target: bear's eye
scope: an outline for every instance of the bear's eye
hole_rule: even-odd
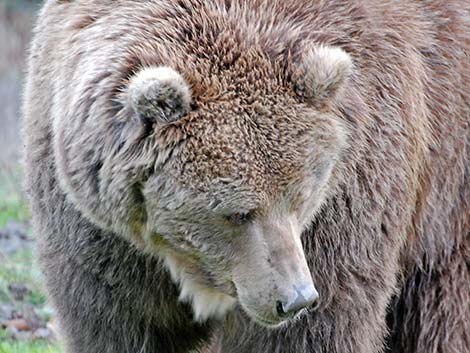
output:
[[[253,212],[239,212],[241,213],[236,213],[226,216],[225,217],[225,221],[229,224],[238,226],[243,225],[249,222],[253,219]]]

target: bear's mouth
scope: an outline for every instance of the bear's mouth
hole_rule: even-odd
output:
[[[253,316],[253,318],[257,323],[263,326],[270,328],[275,328],[280,326],[286,322],[288,320],[282,320],[278,321],[272,320],[256,315]]]
[[[286,324],[297,320],[303,315],[304,315],[306,311],[305,309],[298,312],[298,313],[291,317],[287,317],[277,320],[268,318],[252,312],[247,312],[249,311],[245,309],[245,311],[249,317],[250,317],[258,324],[267,328],[269,328],[273,329],[281,327]]]
[[[249,317],[253,321],[259,325],[264,327],[273,329],[280,327],[295,318],[293,317],[274,317],[269,315],[269,313],[261,313],[253,308],[246,307],[241,301],[238,297],[238,301],[241,308],[245,315]],[[298,315],[294,316],[297,317]]]

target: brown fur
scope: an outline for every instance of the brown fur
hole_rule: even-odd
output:
[[[212,350],[222,352],[299,352],[358,353],[386,352],[470,353],[470,191],[470,8],[465,0],[439,1],[269,1],[130,1],[47,1],[43,7],[32,48],[25,100],[26,169],[39,255],[52,301],[57,308],[69,352],[185,352],[202,347],[213,336]],[[225,280],[257,240],[232,231],[221,219],[212,216],[218,210],[256,211],[255,218],[283,220],[284,209],[300,209],[310,199],[308,219],[314,219],[303,231],[304,252],[321,299],[319,307],[274,330],[254,323],[239,306],[222,321],[195,322],[186,303],[178,302],[178,290],[159,259],[167,256],[209,287],[235,297],[233,283]],[[130,80],[142,67],[169,66],[181,74],[192,93],[192,111],[173,123],[160,125],[137,119],[125,97]],[[336,84],[315,86],[307,72],[312,53],[320,45],[343,48],[355,63],[346,80],[331,80]]]

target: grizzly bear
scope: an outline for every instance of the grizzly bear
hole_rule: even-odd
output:
[[[67,353],[171,353],[203,351],[230,353],[469,353],[470,345],[470,3],[465,0],[394,1],[222,0],[47,0],[40,14],[31,51],[24,104],[25,166],[38,254],[50,299],[56,309]]]

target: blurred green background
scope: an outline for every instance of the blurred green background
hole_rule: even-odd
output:
[[[41,276],[33,257],[34,245],[23,188],[21,160],[22,144],[20,137],[21,97],[27,51],[37,11],[42,1],[26,0],[0,0],[0,353],[61,353],[57,340],[53,309],[48,304],[41,285]]]

